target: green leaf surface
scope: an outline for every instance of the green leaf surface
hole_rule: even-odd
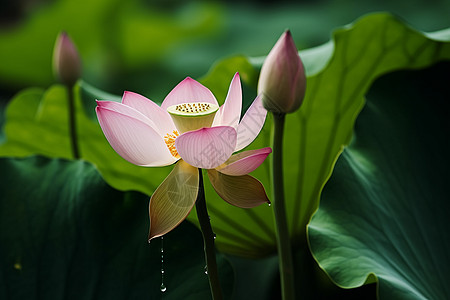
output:
[[[288,223],[295,242],[304,243],[306,225],[318,205],[320,192],[343,145],[347,144],[351,137],[354,120],[364,103],[364,95],[376,77],[396,69],[425,67],[437,61],[450,58],[450,44],[431,39],[427,36],[408,27],[393,16],[386,14],[375,14],[364,17],[351,25],[336,31],[330,44],[300,53],[305,62],[308,78],[306,97],[303,105],[297,113],[287,116],[284,149],[284,154]],[[21,93],[12,102],[7,109],[5,129],[6,141],[0,148],[0,156],[25,156],[36,153],[56,157],[70,158],[64,89],[58,85],[46,91],[32,89]],[[205,182],[206,195],[213,228],[217,235],[216,243],[222,251],[242,256],[262,256],[276,252],[272,209],[265,205],[252,209],[241,209],[230,206],[218,197],[208,182]],[[80,141],[82,157],[96,165],[106,181],[119,190],[137,190],[150,195],[172,168],[146,168],[133,166],[118,156],[107,143],[96,121],[90,121],[78,107]],[[223,101],[230,81],[235,71],[239,71],[244,82],[248,84],[244,90],[245,108],[253,99],[258,70],[262,60],[234,57],[219,63],[203,81],[216,95],[219,101]],[[271,121],[269,116],[261,134],[249,148],[261,148],[270,145],[270,133]],[[270,196],[269,164],[268,160],[252,174],[262,181]],[[189,219],[196,222],[192,213]],[[439,38],[448,38],[444,33]]]
[[[306,50],[306,56],[301,50],[300,54],[305,63],[308,76],[306,96],[303,104],[299,111],[286,117],[284,152],[286,200],[289,227],[296,243],[303,243],[306,228],[311,216],[318,206],[321,189],[329,176],[335,161],[343,146],[349,143],[355,118],[364,104],[364,96],[373,81],[382,74],[403,68],[418,68],[427,66],[439,60],[450,59],[450,43],[432,40],[427,36],[408,27],[393,16],[386,14],[373,14],[362,18],[350,26],[337,30],[333,36],[333,46],[327,44],[314,50]],[[227,205],[218,199],[211,187],[207,185],[207,198],[213,226],[218,235],[217,242],[223,251],[245,256],[263,255],[275,250],[275,242],[271,207],[264,206],[249,210],[244,210]],[[250,148],[261,148],[270,145],[270,136],[271,118],[269,117],[262,132]],[[262,181],[270,195],[269,165],[267,161],[252,174]],[[213,90],[219,83],[213,84],[213,78],[206,78]],[[449,34],[441,34],[438,38],[450,40]],[[260,66],[261,60],[249,60],[255,62],[255,69]],[[232,72],[228,71],[228,75],[231,79]],[[240,66],[245,67],[245,61]],[[195,218],[189,217],[194,222]],[[228,63],[229,59],[222,63]]]
[[[105,183],[93,165],[83,161],[70,161],[37,157],[23,159],[0,158],[0,299],[161,299],[161,241],[157,240],[147,243],[148,223],[148,196],[134,192],[119,192]],[[186,222],[164,237],[164,282],[167,288],[163,299],[210,299],[209,285],[204,270],[203,244],[201,234],[194,226]],[[219,256],[219,268],[226,298],[231,297],[233,274],[231,266],[223,256]]]
[[[324,189],[320,206],[308,227],[308,235],[311,249],[317,261],[338,285],[349,288],[378,280],[379,299],[446,299],[450,295],[448,267],[450,263],[450,236],[449,227],[450,205],[447,197],[450,192],[448,171],[450,147],[449,140],[450,134],[448,76],[450,63],[442,63],[432,68],[421,71],[405,71],[387,75],[376,82],[367,97],[368,103],[357,119],[354,140],[338,159],[333,174]]]

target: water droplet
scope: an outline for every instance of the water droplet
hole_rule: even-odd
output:
[[[150,244],[151,243],[151,239],[148,239],[148,244]]]
[[[269,208],[271,205],[271,203],[268,203]]]
[[[214,232],[213,235],[214,240],[215,240],[217,236],[216,235]]]
[[[161,284],[160,289],[163,294],[166,290],[167,289],[165,285],[164,284],[164,276],[165,272],[164,267],[164,250],[163,237],[161,237],[161,249],[160,247],[161,255]]]
[[[204,268],[204,272],[207,276],[208,273],[208,270],[206,265]]]

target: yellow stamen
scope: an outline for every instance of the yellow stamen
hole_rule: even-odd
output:
[[[172,155],[173,156],[177,158],[179,157],[179,155],[176,149],[175,145],[175,141],[176,139],[179,135],[178,131],[174,130],[173,133],[174,134],[168,133],[164,136],[164,140],[169,150]]]

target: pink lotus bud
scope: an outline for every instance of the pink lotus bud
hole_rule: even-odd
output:
[[[298,52],[289,30],[287,30],[279,39],[267,57],[261,69],[258,86],[258,93],[262,98],[263,106],[269,111],[280,113],[288,113],[296,111],[302,103],[305,94],[306,86],[306,77],[303,64],[298,54]]]
[[[77,50],[75,46],[69,37],[65,32],[61,32],[57,38],[54,49],[53,58],[53,68],[55,76],[64,84],[71,86],[73,86],[76,82],[81,76],[81,60]]]

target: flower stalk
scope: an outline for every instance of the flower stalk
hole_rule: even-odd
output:
[[[273,135],[272,177],[274,213],[276,226],[276,233],[278,253],[282,295],[282,299],[287,300],[295,300],[294,275],[292,253],[287,221],[285,204],[283,172],[282,147],[285,118],[285,113],[273,113],[274,124]]]
[[[80,56],[75,46],[75,45],[66,32],[61,32],[58,36],[54,46],[53,57],[53,70],[56,77],[66,88],[68,95],[68,110],[69,130],[72,154],[74,159],[80,159],[80,154],[78,143],[76,124],[76,119],[74,95],[74,87],[78,79],[81,78],[82,69]]]
[[[68,114],[69,126],[69,130],[71,145],[72,154],[74,159],[79,159],[80,157],[80,153],[78,143],[77,129],[76,114],[75,104],[74,97],[74,86],[72,85],[67,84],[66,86],[68,99]]]
[[[286,214],[284,191],[282,154],[283,133],[286,113],[292,113],[299,109],[304,99],[306,88],[306,76],[304,67],[291,34],[287,29],[281,36],[268,55],[262,67],[258,83],[258,93],[262,99],[263,106],[272,113],[274,119],[273,138],[272,174],[273,197],[277,245],[279,258],[279,262],[282,296],[283,300],[291,300],[295,299],[294,275],[293,265],[292,252]]]
[[[206,204],[203,181],[202,171],[199,167],[199,186],[198,193],[196,201],[196,206],[197,214],[204,241],[204,248],[206,264],[206,269],[209,280],[210,287],[213,299],[216,300],[222,300],[222,292],[218,275],[218,273],[214,243],[214,233],[211,226]]]

